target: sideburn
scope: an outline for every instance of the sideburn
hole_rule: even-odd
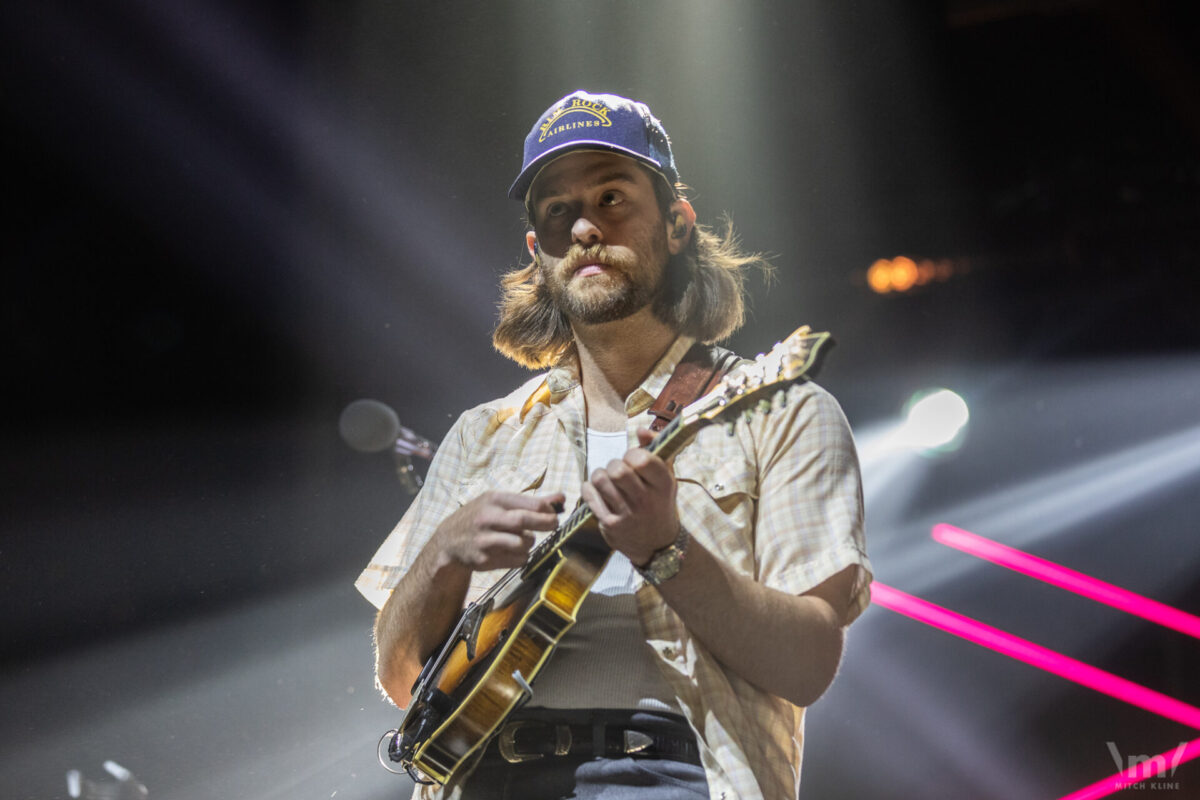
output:
[[[684,321],[688,318],[688,290],[694,283],[694,275],[695,259],[691,257],[690,250],[694,247],[694,243],[690,243],[684,251],[669,258],[666,265],[662,282],[652,308],[655,317],[678,332],[682,330]]]
[[[493,345],[497,351],[529,369],[538,369],[553,366],[573,341],[570,326],[565,316],[555,305],[540,273],[541,266],[536,261],[528,266],[511,271],[503,277],[499,319],[493,334]]]

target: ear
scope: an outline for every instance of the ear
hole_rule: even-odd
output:
[[[536,233],[531,230],[526,232],[526,243],[527,249],[531,257],[532,258],[536,259],[538,246]]]
[[[678,198],[670,204],[668,217],[666,221],[668,249],[671,255],[676,255],[683,251],[690,241],[696,220],[696,213],[689,200]]]

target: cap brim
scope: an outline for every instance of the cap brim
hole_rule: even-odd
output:
[[[661,163],[642,154],[610,142],[595,140],[574,140],[544,152],[526,166],[509,189],[508,198],[525,202],[529,190],[539,173],[553,161],[575,150],[600,150],[614,152],[631,158],[654,168],[670,183],[670,179],[663,172]]]

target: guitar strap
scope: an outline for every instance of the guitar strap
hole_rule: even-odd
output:
[[[658,433],[677,416],[680,410],[709,392],[740,359],[735,352],[713,345],[705,345],[697,341],[680,361],[671,377],[648,412],[656,417],[649,427],[651,431]]]

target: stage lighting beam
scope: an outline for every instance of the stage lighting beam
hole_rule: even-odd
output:
[[[871,584],[872,602],[918,621],[993,650],[1068,680],[1200,731],[1200,709],[994,627],[875,581]]]
[[[1088,598],[1196,638],[1200,639],[1200,618],[1180,610],[1098,579],[950,525],[944,523],[934,526],[931,537],[938,542]]]

